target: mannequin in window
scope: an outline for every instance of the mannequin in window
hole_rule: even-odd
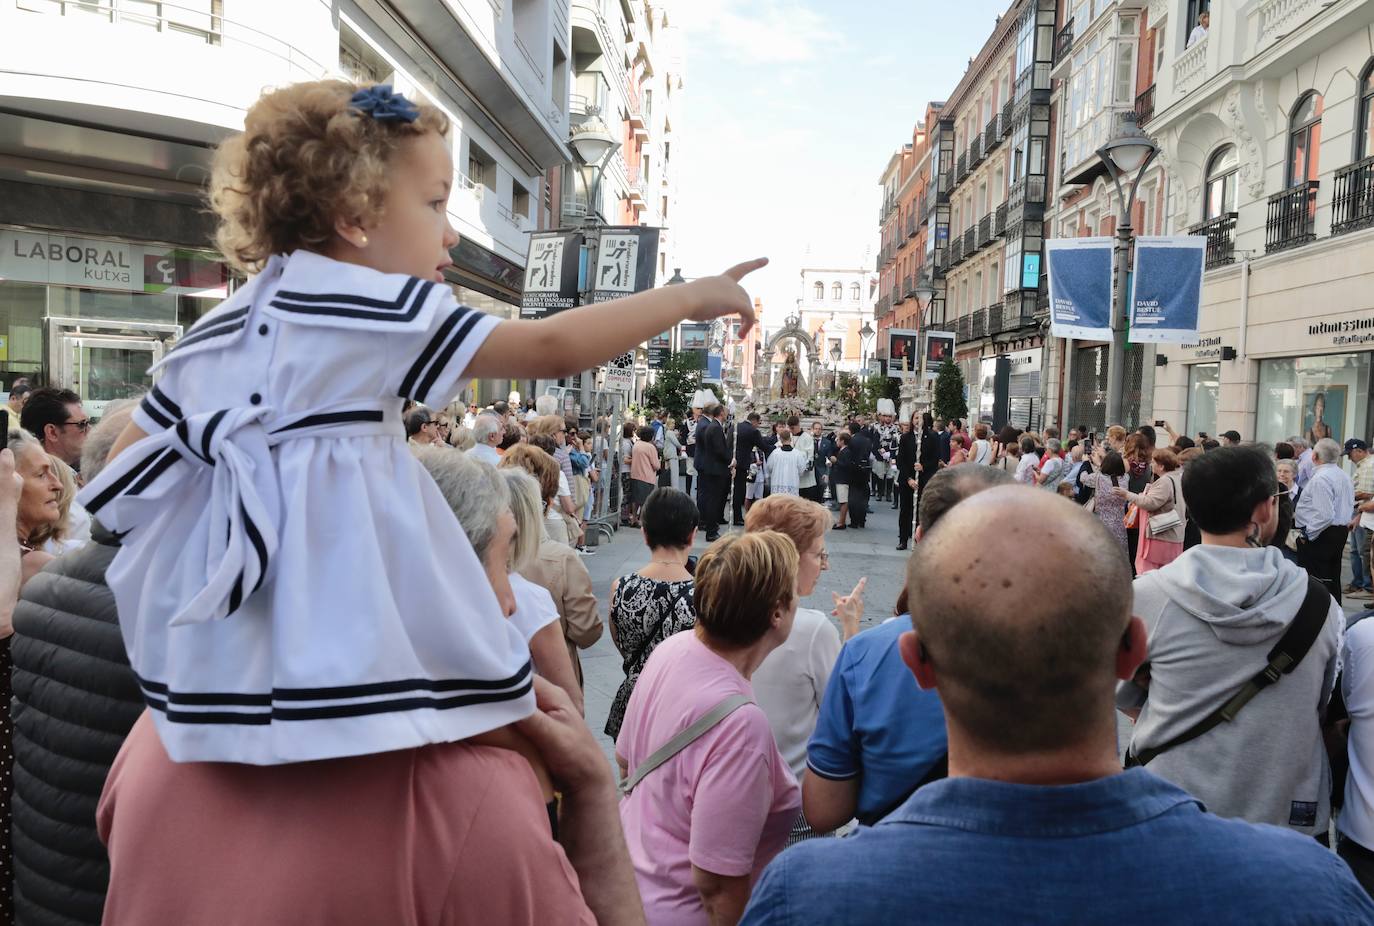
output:
[[[1210,21],[1210,16],[1209,11],[1203,11],[1198,16],[1198,23],[1194,28],[1190,34],[1187,41],[1187,47],[1191,47],[1206,37],[1208,33]]]

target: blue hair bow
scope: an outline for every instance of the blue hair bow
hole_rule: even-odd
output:
[[[351,108],[368,115],[379,122],[400,121],[412,124],[419,118],[419,108],[400,93],[395,93],[390,84],[379,84],[359,90],[350,99]]]

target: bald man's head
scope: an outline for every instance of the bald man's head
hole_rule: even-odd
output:
[[[1132,577],[1124,555],[1099,521],[1065,498],[1008,485],[981,492],[954,507],[917,547],[908,565],[907,587],[922,589],[910,602],[913,622],[949,718],[970,737],[999,752],[1026,753],[1072,745],[1097,732],[1104,712],[1111,712],[1119,649],[1130,620]]]

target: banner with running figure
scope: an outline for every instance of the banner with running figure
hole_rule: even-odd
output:
[[[1045,244],[1049,291],[1051,334],[1056,337],[1095,340],[1111,340],[1111,324],[1113,239],[1109,237],[1086,237],[1080,238],[1048,239]]]
[[[1207,239],[1204,235],[1144,236],[1137,238],[1131,290],[1129,340],[1134,343],[1196,344],[1198,340],[1198,323]]]
[[[655,284],[660,228],[643,226],[614,226],[602,229],[599,235],[595,274],[592,284],[591,302],[596,303],[617,299],[633,293],[653,288]]]
[[[579,302],[579,264],[583,238],[582,232],[552,231],[531,233],[527,258],[520,313],[522,318],[540,318],[577,306]]]

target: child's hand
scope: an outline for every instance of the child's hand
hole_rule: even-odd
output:
[[[745,337],[756,321],[752,301],[739,282],[748,274],[768,264],[768,258],[759,258],[735,265],[720,275],[698,279],[687,285],[695,287],[699,290],[696,309],[690,317],[694,321],[703,322],[729,315],[739,315],[742,321],[740,337]]]

